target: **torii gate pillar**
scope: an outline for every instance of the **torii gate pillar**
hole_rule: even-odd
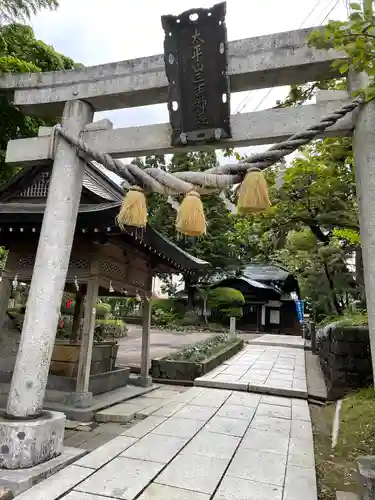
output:
[[[5,417],[1,419],[0,432],[0,467],[7,469],[20,469],[33,467],[60,454],[62,450],[65,424],[65,415],[57,412],[42,412],[45,392],[59,315],[61,301],[68,268],[82,188],[84,171],[74,148],[59,138],[57,148],[35,262],[28,301],[17,358],[12,378]],[[91,105],[76,99],[65,104],[62,122],[69,132],[77,136],[93,118],[93,110]]]
[[[362,248],[367,306],[369,323],[369,333],[373,373],[375,373],[375,102],[373,99],[359,110],[353,135],[353,150],[355,165],[356,187],[359,211],[361,244]],[[351,89],[365,88],[367,84],[367,78],[365,74],[352,74],[349,79]]]

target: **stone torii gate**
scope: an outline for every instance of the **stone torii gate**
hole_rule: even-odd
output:
[[[231,116],[232,138],[214,143],[171,147],[170,142],[170,124],[115,129],[91,125],[94,112],[167,102],[168,84],[164,68],[164,55],[143,58],[76,70],[34,74],[4,75],[0,77],[0,89],[10,94],[15,105],[25,113],[42,117],[61,116],[64,128],[72,135],[79,136],[92,148],[116,158],[267,144],[284,140],[295,133],[314,125],[350,100],[347,92],[320,92],[317,103],[296,108],[275,109]],[[59,310],[73,238],[84,173],[84,163],[73,148],[61,138],[55,140],[51,129],[42,128],[38,137],[9,141],[6,158],[8,164],[26,167],[37,164],[54,165],[36,259],[20,346],[9,395],[5,418],[0,420],[0,468],[15,468],[16,456],[20,468],[44,462],[56,455],[61,449],[65,419],[57,413],[43,417],[42,409],[50,361],[54,342]],[[229,42],[228,49],[230,88],[234,92],[285,85],[297,84],[339,76],[331,66],[334,60],[346,58],[344,54],[309,48],[306,40],[311,30],[306,29]],[[375,101],[364,106],[355,120],[350,113],[320,136],[351,135],[355,124],[354,144],[361,229],[372,352],[375,353],[375,269],[371,264],[375,256]],[[352,88],[361,87],[361,75],[353,75]]]

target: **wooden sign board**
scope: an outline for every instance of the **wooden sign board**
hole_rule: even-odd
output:
[[[169,83],[168,106],[172,131],[172,146],[214,141],[231,137],[230,124],[230,103],[229,80],[227,72],[227,35],[225,23],[226,2],[214,5],[211,9],[192,9],[177,16],[162,16],[162,25],[165,32],[164,51],[164,59],[167,78]]]

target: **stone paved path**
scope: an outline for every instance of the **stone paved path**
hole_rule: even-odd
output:
[[[251,342],[239,353],[204,376],[195,380],[195,385],[199,386],[256,392],[278,395],[307,398],[307,393],[304,346],[304,341],[299,337],[293,337],[270,335],[265,335]]]
[[[307,402],[303,400],[216,389],[195,387],[179,394],[170,392],[172,398],[165,397],[167,412],[154,415],[127,429],[120,435],[55,475],[19,496],[19,500],[55,500],[59,498],[66,500],[190,500],[300,500],[317,500],[311,421]]]
[[[239,354],[220,367],[208,382],[231,385],[234,390],[198,386],[189,389],[162,387],[146,395],[105,410],[99,420],[119,422],[102,425],[103,433],[121,433],[71,465],[16,498],[22,500],[264,500],[317,500],[313,439],[309,408],[306,400],[300,398],[305,389],[295,386],[306,382],[304,376],[304,351],[297,339],[268,339],[264,336],[247,345]],[[298,394],[299,398],[268,395],[269,389]],[[123,423],[136,417],[144,419],[133,425]],[[234,377],[238,380],[216,380],[220,377]],[[257,392],[248,392],[255,383]],[[79,436],[72,434],[70,442]]]

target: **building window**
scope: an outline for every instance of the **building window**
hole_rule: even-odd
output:
[[[270,323],[273,324],[280,324],[280,310],[272,310],[271,308],[270,313]]]

